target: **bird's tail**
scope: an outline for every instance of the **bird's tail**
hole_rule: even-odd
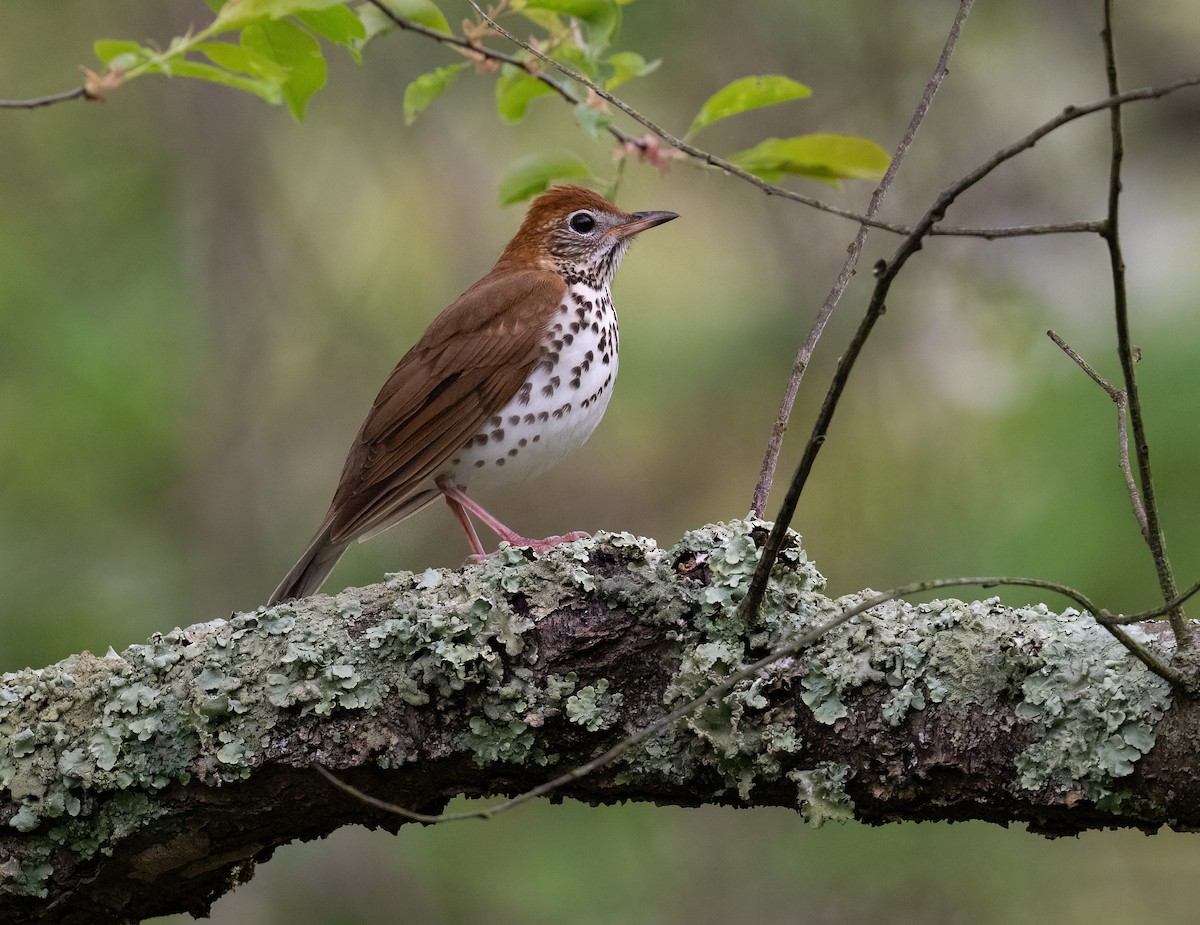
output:
[[[272,594],[267,606],[272,606],[287,600],[303,598],[317,592],[349,545],[349,540],[338,543],[330,541],[331,529],[329,525],[323,525],[300,558]]]

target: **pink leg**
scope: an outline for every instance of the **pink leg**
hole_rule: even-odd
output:
[[[486,556],[486,552],[479,538],[476,530],[469,516],[461,503],[444,493],[443,496],[467,534],[468,540],[473,552],[472,558],[482,558]]]
[[[539,553],[559,544],[589,537],[588,533],[576,531],[564,535],[535,539],[522,536],[509,528],[488,512],[456,486],[439,482],[438,487],[449,505],[463,525],[473,550],[472,560],[477,561],[487,557],[467,513],[473,514],[502,540],[515,547],[528,547]]]

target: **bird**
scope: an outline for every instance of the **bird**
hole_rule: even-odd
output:
[[[551,187],[532,201],[522,223],[490,271],[438,315],[387,378],[351,445],[330,507],[309,545],[272,594],[268,606],[317,593],[351,542],[370,539],[442,497],[464,529],[475,561],[488,557],[472,521],[472,515],[512,547],[530,547],[538,554],[555,545],[588,536],[578,532],[538,539],[521,536],[489,513],[466,492],[539,475],[584,444],[601,419],[611,395],[618,365],[618,327],[609,287],[619,263],[637,234],[679,217],[671,211],[625,212],[594,191],[572,185]]]

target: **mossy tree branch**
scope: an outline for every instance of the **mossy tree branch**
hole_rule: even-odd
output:
[[[169,632],[119,654],[74,656],[54,666],[4,676],[0,695],[0,921],[117,923],[178,910],[200,913],[282,844],[357,823],[395,830],[403,821],[334,788],[315,768],[322,765],[365,794],[424,813],[437,813],[453,797],[520,793],[590,759],[764,654],[783,647],[869,592],[834,602],[794,537],[779,558],[761,611],[751,626],[738,622],[738,607],[770,525],[737,522],[694,530],[668,551],[622,533],[569,544],[534,562],[509,549],[480,567],[393,577],[386,583]],[[683,804],[777,805],[798,808],[808,820],[986,819],[1059,835],[1097,827],[1200,827],[1199,710],[1135,660],[1086,614],[945,600],[919,605],[889,602],[838,628],[794,658],[782,659],[669,730],[626,751],[619,761],[569,784],[556,794],[598,803],[634,799]],[[1132,629],[1151,646],[1170,648],[1170,635]]]

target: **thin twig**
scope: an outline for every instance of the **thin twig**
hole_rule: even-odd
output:
[[[1128,434],[1128,400],[1125,392],[1117,388],[1107,381],[1055,332],[1051,330],[1046,333],[1089,377],[1107,393],[1117,406],[1118,420],[1119,462],[1137,521],[1144,537],[1149,541],[1149,528],[1146,511],[1133,471],[1130,458]]]
[[[827,295],[811,326],[808,336],[797,352],[765,453],[752,497],[751,514],[761,519],[774,478],[778,460],[800,385],[825,327],[855,272],[869,229],[865,219],[847,250],[847,255],[833,286]],[[975,0],[961,0],[938,60],[906,129],[895,150],[885,174],[871,196],[864,218],[869,221],[875,217],[926,114],[948,70],[948,64],[958,40],[962,26]]]
[[[905,237],[892,257],[878,267],[876,284],[862,321],[844,354],[840,358],[800,460],[765,545],[746,597],[742,603],[745,619],[751,619],[761,604],[770,571],[783,545],[801,494],[828,433],[830,422],[857,358],[878,319],[882,316],[891,284],[908,260],[920,250],[924,238],[961,194],[981,181],[1001,165],[1034,145],[1048,134],[1079,118],[1129,102],[1156,99],[1178,90],[1200,85],[1200,75],[1164,84],[1118,94],[1081,106],[1070,106],[1014,143],[998,151],[973,170],[942,191],[911,233]]]
[[[86,88],[82,86],[68,91],[25,100],[10,100],[0,99],[0,109],[33,109],[79,99],[89,99],[90,96]]]
[[[1198,581],[1165,603],[1153,609],[1129,615],[1115,616],[1104,610],[1094,614],[1099,622],[1114,625],[1127,625],[1136,623],[1147,622],[1168,614],[1200,592],[1200,581]]]
[[[1177,588],[1168,557],[1153,485],[1148,439],[1137,385],[1135,368],[1136,360],[1130,332],[1125,266],[1120,237],[1119,209],[1124,148],[1121,106],[1110,108],[1111,150],[1106,223],[1102,235],[1108,247],[1112,279],[1118,354],[1122,370],[1129,420],[1133,433],[1145,518],[1141,529],[1149,547],[1164,600],[1171,600],[1177,596]],[[1104,27],[1101,34],[1109,94],[1115,97],[1120,93],[1114,34],[1112,0],[1104,0]],[[1170,621],[1179,650],[1190,648],[1193,640],[1181,607],[1170,613]]]

